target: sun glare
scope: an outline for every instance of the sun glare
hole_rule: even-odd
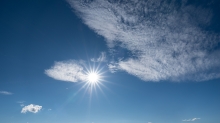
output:
[[[86,76],[83,76],[84,78],[83,77],[84,81],[82,82],[85,82],[82,87],[79,91],[82,89],[84,89],[86,93],[87,91],[90,95],[92,97],[94,91],[97,94],[98,91],[96,90],[99,90],[104,94],[102,90],[102,87],[105,87],[104,82],[106,82],[105,78],[104,73],[102,70],[104,69],[99,67],[101,66],[97,65],[99,66],[92,65],[94,66],[88,65],[90,66],[84,68],[86,69],[84,75]]]
[[[95,83],[99,82],[100,77],[98,73],[92,72],[90,73],[88,73],[87,80],[89,83]]]

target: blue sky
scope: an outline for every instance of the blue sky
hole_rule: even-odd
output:
[[[220,4],[218,0],[209,1],[205,0],[195,0],[191,1],[183,0],[150,0],[146,1],[142,0],[117,1],[111,0],[107,1],[101,0],[40,0],[36,1],[24,0],[17,1],[13,0],[1,0],[0,5],[0,100],[0,122],[5,123],[183,123],[187,122],[204,123],[220,123],[220,117],[220,50],[219,46],[220,38],[220,20],[219,13]],[[100,76],[96,83],[91,83],[88,77],[92,71]]]

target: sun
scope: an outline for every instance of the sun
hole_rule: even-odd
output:
[[[88,72],[87,79],[87,83],[88,81],[91,85],[92,84],[96,83],[100,81],[100,75],[96,72],[90,72],[89,74]]]
[[[94,84],[99,82],[100,80],[100,75],[96,72],[89,72],[87,75],[87,82],[91,84]]]
[[[90,65],[87,67],[85,67],[85,69],[84,73],[85,71],[84,75],[86,76],[82,76],[83,78],[83,82],[85,82],[80,90],[84,88],[86,91],[90,93],[90,95],[91,97],[93,92],[98,92],[99,89],[103,94],[102,89],[102,87],[105,87],[104,82],[106,82],[104,74],[106,73],[103,71],[104,67],[100,68],[100,65],[96,66],[97,65]]]
[[[86,69],[83,71],[82,80],[82,86],[77,92],[77,93],[81,91],[82,90],[84,90],[84,95],[87,94],[89,95],[89,98],[91,102],[92,96],[96,95],[97,96],[100,92],[105,96],[104,92],[103,87],[106,88],[107,88],[105,84],[105,82],[109,82],[106,79],[106,71],[103,70],[105,70],[104,68],[106,67],[101,67],[100,64],[96,66],[95,64],[91,65],[90,63],[89,65],[84,67]]]

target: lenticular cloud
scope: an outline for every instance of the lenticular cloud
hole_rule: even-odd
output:
[[[164,80],[181,81],[185,80],[200,81],[208,80],[220,77],[219,71],[220,64],[219,53],[216,49],[220,40],[220,35],[203,29],[203,27],[209,26],[212,18],[212,13],[210,9],[190,5],[187,0],[183,0],[178,2],[174,0],[123,0],[119,1],[109,0],[68,0],[68,1],[78,15],[83,19],[84,23],[100,35],[106,38],[109,48],[113,49],[117,46],[125,48],[132,53],[132,56],[127,57],[114,62],[108,65],[110,66],[114,66],[114,69],[123,70],[146,81],[159,81]]]

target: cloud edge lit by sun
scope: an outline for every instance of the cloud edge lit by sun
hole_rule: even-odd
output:
[[[188,5],[186,0],[180,3],[180,8],[177,8],[175,1],[170,2],[161,2],[162,0],[151,1],[131,4],[130,2],[121,4],[116,2],[103,1],[99,0],[95,1],[85,2],[78,0],[68,0],[69,3],[84,23],[98,34],[104,37],[108,44],[109,48],[114,49],[115,46],[122,47],[132,52],[135,57],[129,57],[122,60],[114,61],[108,66],[114,67],[114,72],[120,69],[145,81],[153,81],[153,82],[165,80],[176,81],[181,82],[186,80],[191,81],[205,81],[213,79],[220,78],[219,70],[215,68],[220,68],[220,58],[214,56],[215,52],[206,52],[215,48],[220,41],[220,35],[215,33],[206,31],[200,28],[198,25],[208,25],[212,18],[212,14],[210,8],[202,9],[198,7]],[[151,9],[157,12],[155,13],[149,13]],[[141,13],[142,8],[146,9]],[[145,15],[149,15],[146,18]],[[175,10],[179,9],[179,11]]]

